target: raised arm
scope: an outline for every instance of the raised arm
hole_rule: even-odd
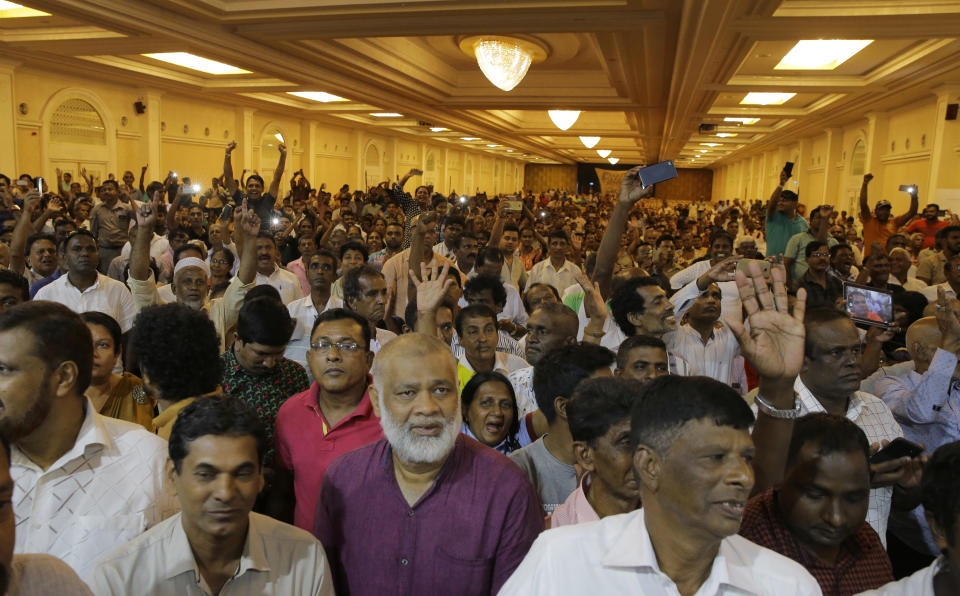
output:
[[[871,215],[868,199],[868,185],[873,178],[871,172],[864,175],[859,195],[860,215],[862,220],[870,219]]]
[[[244,198],[242,206],[235,214],[235,236],[238,236],[238,248],[240,248],[240,259],[237,273],[237,277],[242,284],[246,285],[255,282],[257,257],[256,242],[262,221],[255,212],[247,207],[247,202]]]
[[[410,250],[408,262],[408,269],[411,273],[413,277],[419,277],[420,273],[420,264],[424,261],[424,256],[428,250],[432,251],[432,247],[425,246],[425,234],[430,227],[436,225],[437,216],[436,212],[427,212],[422,214],[416,219],[411,240]],[[407,294],[408,298],[408,304],[416,298],[416,286],[410,278],[409,281]],[[404,309],[407,305],[403,305]]]
[[[155,191],[150,203],[141,205],[136,211],[137,231],[131,250],[129,264],[129,275],[132,280],[145,281],[149,278],[150,272],[149,262],[150,258],[150,244],[153,236],[156,219],[160,203],[160,191]]]
[[[768,201],[767,212],[767,218],[772,217],[776,210],[778,205],[780,196],[786,183],[791,176],[783,169],[780,174],[780,178],[779,183],[772,193]]]
[[[636,167],[626,173],[622,182],[619,197],[612,212],[597,253],[596,263],[592,278],[597,284],[603,297],[610,296],[614,266],[620,245],[620,241],[625,229],[629,213],[637,201],[652,194],[653,186],[643,187],[638,175],[640,167]]]
[[[177,216],[180,206],[181,201],[184,195],[178,190],[178,191],[168,208],[166,215],[166,224],[168,231],[168,233],[176,230],[181,226]]]
[[[24,196],[24,205],[13,231],[10,247],[10,270],[21,275],[24,273],[26,264],[26,244],[29,237],[33,232],[31,214],[39,204],[42,197],[38,191],[32,190]]]
[[[287,150],[284,143],[279,143],[278,148],[280,155],[274,175],[268,191],[272,196],[277,197],[285,166],[287,154]]]
[[[442,303],[450,287],[455,283],[453,279],[448,277],[450,262],[445,263],[441,271],[429,271],[425,264],[420,262],[420,276],[415,275],[411,267],[408,275],[410,283],[415,287],[416,302],[418,311],[415,327],[417,332],[424,333],[437,337],[436,310]]]
[[[919,201],[918,196],[918,187],[915,183],[912,187],[913,191],[909,193],[911,198],[908,211],[895,219],[896,225],[899,227],[904,225],[917,215]]]
[[[139,189],[141,193],[145,193],[145,186],[144,184],[146,171],[148,170],[149,164],[145,164],[141,169],[139,180]]]
[[[237,183],[233,176],[232,159],[231,154],[237,145],[236,141],[232,141],[226,146],[223,167],[224,186],[231,196],[237,191]]]

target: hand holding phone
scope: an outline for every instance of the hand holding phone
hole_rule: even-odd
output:
[[[889,443],[871,456],[869,460],[871,464],[876,464],[890,461],[904,457],[916,457],[923,453],[924,449],[922,445],[915,443],[901,437],[898,437]]]
[[[793,176],[792,175],[792,171],[794,166],[794,162],[787,161],[784,166],[783,171],[786,175],[788,178]]]

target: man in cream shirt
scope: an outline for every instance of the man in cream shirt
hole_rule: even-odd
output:
[[[194,401],[181,412],[171,431],[166,472],[176,492],[182,511],[99,560],[88,581],[95,594],[124,596],[134,594],[161,596],[280,594],[292,596],[334,596],[329,566],[322,545],[308,532],[251,511],[264,484],[262,463],[267,447],[265,430],[257,414],[241,401],[228,396],[216,396]]]

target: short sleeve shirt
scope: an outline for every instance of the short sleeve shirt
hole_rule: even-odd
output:
[[[808,223],[802,216],[796,215],[792,220],[780,212],[775,212],[773,215],[766,218],[766,237],[767,247],[766,256],[775,256],[784,253],[788,242],[791,237],[808,229]]]

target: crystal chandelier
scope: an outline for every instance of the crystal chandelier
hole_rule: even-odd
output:
[[[567,130],[576,122],[580,114],[580,110],[549,110],[548,114],[550,118],[557,127],[562,130]]]
[[[546,51],[535,43],[516,38],[499,36],[474,36],[462,40],[460,44],[461,50],[476,58],[479,67],[488,80],[503,91],[510,91],[522,81],[531,65],[546,58]]]

